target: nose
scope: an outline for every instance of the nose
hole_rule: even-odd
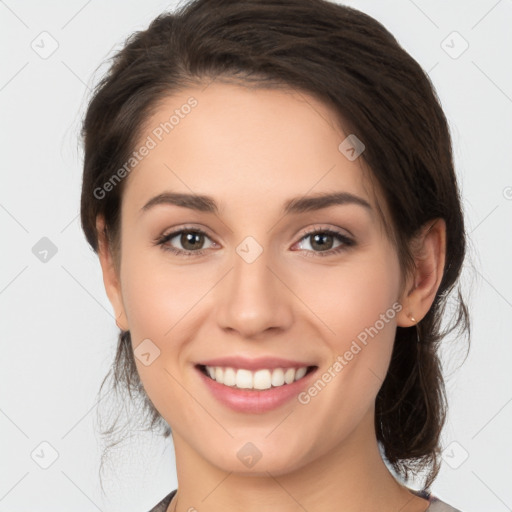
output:
[[[234,255],[232,269],[217,289],[217,322],[222,330],[236,332],[241,338],[263,338],[270,333],[274,336],[279,332],[288,329],[293,323],[293,294],[286,285],[286,278],[275,263],[268,256],[268,251],[263,251],[254,261],[249,262],[237,254]]]

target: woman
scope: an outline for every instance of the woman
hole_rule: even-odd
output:
[[[151,511],[232,510],[430,512],[457,510],[431,495],[429,488],[440,468],[440,435],[446,414],[446,399],[438,354],[444,306],[459,277],[465,253],[465,232],[447,122],[428,77],[380,23],[359,11],[322,0],[195,0],[174,13],[157,17],[147,30],[133,35],[118,55],[90,101],[83,128],[85,151],[81,207],[82,225],[88,241],[99,256],[106,290],[121,331],[113,372],[114,384],[140,392],[154,425],[173,437],[179,486]],[[427,477],[420,492],[407,487],[408,478],[421,470]],[[455,325],[468,326],[466,306],[460,297]]]

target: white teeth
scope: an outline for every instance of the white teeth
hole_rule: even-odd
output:
[[[253,379],[252,372],[248,370],[243,369],[239,369],[236,373],[236,387],[241,388],[253,388]],[[223,384],[223,381],[219,380],[217,381]],[[217,373],[216,376],[217,378]]]
[[[295,376],[295,380],[297,380],[301,378],[306,374],[307,370],[307,368],[305,367],[300,367],[296,372]]]
[[[284,383],[284,373],[283,369],[279,368],[273,370],[271,379],[271,383],[273,387],[282,386]]]
[[[258,389],[260,390],[267,389],[271,387],[271,374],[270,370],[263,369],[265,370],[259,370],[254,373],[253,380],[253,385],[254,389]]]
[[[231,386],[235,386],[236,384],[236,373],[234,369],[232,368],[226,368],[224,371],[223,381],[224,385]]]
[[[211,378],[224,385],[244,389],[249,389],[264,390],[273,387],[278,387],[291,383],[304,377],[307,372],[307,367],[302,367],[297,369],[293,368],[262,369],[254,372],[246,369],[236,369],[229,367],[216,367],[206,366],[207,373]]]
[[[291,368],[290,368],[286,370],[284,374],[284,379],[286,384],[289,384],[293,382],[295,377],[295,369]]]

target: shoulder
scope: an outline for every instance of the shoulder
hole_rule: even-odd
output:
[[[463,512],[453,507],[431,494],[429,497],[430,506],[427,508],[426,512]]]
[[[463,512],[451,506],[446,503],[435,496],[431,494],[425,492],[421,492],[416,491],[415,494],[419,495],[426,498],[431,503],[425,512]],[[169,505],[177,490],[175,489],[154,506],[149,512],[166,512]]]
[[[427,498],[430,504],[425,512],[461,512],[463,511],[449,505],[432,494],[429,494]]]
[[[425,512],[463,512],[451,506],[440,499],[427,490],[417,490],[409,489],[412,493],[425,499],[430,503],[429,507],[427,508]]]
[[[149,512],[166,512],[169,505],[177,490],[175,489],[170,493],[166,496],[152,508],[151,508]]]

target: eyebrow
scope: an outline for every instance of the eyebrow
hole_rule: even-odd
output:
[[[283,215],[296,214],[319,210],[335,205],[345,205],[352,204],[360,206],[371,212],[372,208],[368,201],[356,195],[346,192],[337,192],[333,193],[321,193],[313,195],[293,198],[285,202],[282,213]],[[212,197],[204,195],[187,194],[183,193],[164,192],[150,199],[141,209],[141,214],[159,205],[174,205],[202,212],[217,214],[219,213],[218,205]]]

